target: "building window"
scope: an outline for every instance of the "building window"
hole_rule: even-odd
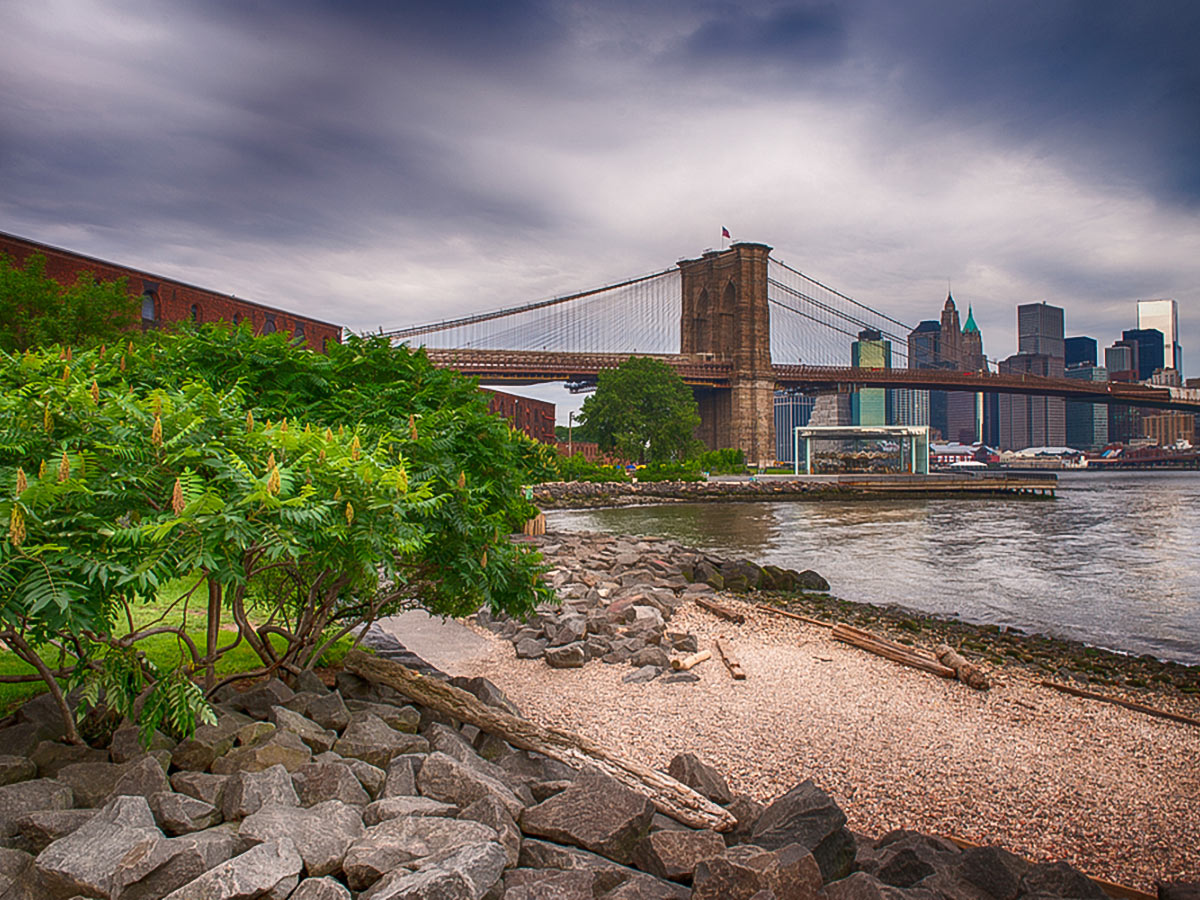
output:
[[[241,317],[239,313],[235,313],[233,316],[233,323],[235,326],[239,325],[241,321]]]
[[[297,321],[293,334],[293,343],[298,345],[306,342],[306,335],[304,323]]]
[[[151,291],[145,291],[142,296],[141,301],[141,317],[144,323],[151,323],[157,320],[156,310],[156,299],[155,294]]]
[[[200,322],[200,309],[198,304],[191,304],[190,310],[191,318],[193,322]]]
[[[271,314],[266,315],[262,331],[265,334],[276,333],[276,327],[275,316]]]

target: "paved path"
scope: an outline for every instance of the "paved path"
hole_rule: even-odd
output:
[[[454,619],[432,616],[422,610],[413,610],[400,615],[380,620],[378,625],[384,632],[397,640],[409,651],[449,675],[462,674],[462,663],[487,653],[490,645],[485,639]]]

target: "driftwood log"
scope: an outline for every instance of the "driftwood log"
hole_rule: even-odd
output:
[[[1046,680],[1042,680],[1041,685],[1048,688],[1075,696],[1116,705],[1152,716],[1195,726],[1200,726],[1200,720],[1189,716],[1160,709],[1136,702],[1093,692]]]
[[[832,637],[893,661],[949,679],[957,679],[957,673],[951,668],[942,664],[935,659],[911,648],[886,639],[849,625],[839,623],[832,629]]]
[[[675,659],[671,660],[672,669],[676,671],[685,671],[690,669],[701,662],[710,659],[712,655],[712,650],[703,650],[680,659]]]
[[[639,763],[623,759],[602,746],[562,729],[542,726],[487,705],[471,694],[435,678],[424,676],[396,663],[355,650],[346,655],[344,666],[347,670],[370,681],[389,686],[424,706],[472,725],[500,738],[517,748],[538,753],[576,768],[592,766],[648,798],[658,811],[690,827],[727,831],[736,825],[735,816],[674,778]]]
[[[755,604],[756,608],[764,612],[774,615],[793,619],[828,629],[833,627],[833,623],[826,622],[822,620],[763,604]]]
[[[721,618],[740,624],[745,623],[745,616],[740,612],[731,608],[700,596],[695,596],[695,601],[698,605]]]
[[[989,690],[991,685],[985,673],[978,667],[964,658],[947,644],[940,644],[935,651],[938,661],[954,670],[959,681],[976,690]]]
[[[733,679],[738,680],[744,680],[746,676],[728,641],[723,638],[718,638],[715,642],[718,651],[724,663],[728,669]]]

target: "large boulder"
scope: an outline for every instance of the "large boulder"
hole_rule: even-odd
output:
[[[220,810],[213,804],[182,793],[167,790],[151,794],[147,799],[159,827],[168,835],[177,836],[210,828],[220,823],[223,817]]]
[[[156,825],[151,811],[144,797],[119,796],[100,810],[87,822],[66,836],[52,843],[39,854],[35,864],[48,899],[57,898],[65,899],[78,895],[105,898],[112,896],[112,875],[126,860],[149,854],[165,838]]]
[[[277,840],[258,845],[243,853],[212,868],[168,895],[162,900],[257,900],[285,900],[298,885],[303,862],[291,838],[284,837]]]
[[[817,862],[807,850],[793,843],[772,852],[753,845],[740,845],[729,849],[719,856],[699,861],[694,871],[692,900],[748,900],[757,896],[760,891],[770,892],[770,896],[792,900],[816,900],[822,896],[822,876]]]
[[[370,797],[358,779],[347,765],[341,762],[313,762],[294,771],[291,778],[302,807],[311,807],[329,800],[338,800],[351,805],[364,806],[370,802]]]
[[[399,869],[380,879],[372,888],[361,895],[359,900],[483,900],[499,884],[505,863],[505,853],[498,844],[490,842],[472,844],[440,853],[426,861],[414,873]]]
[[[635,849],[635,859],[639,868],[659,878],[687,883],[691,883],[696,866],[700,861],[721,855],[726,849],[723,839],[716,832],[709,830],[661,830],[650,834]]]
[[[130,854],[119,863],[112,876],[113,895],[121,900],[156,900],[186,884],[245,849],[243,842],[232,828],[215,828],[207,831],[159,841],[146,854]]]
[[[580,668],[587,662],[587,653],[585,645],[581,642],[574,642],[556,647],[547,647],[544,652],[544,657],[548,665],[554,668]]]
[[[427,752],[429,748],[428,742],[422,737],[394,729],[373,713],[356,714],[332,749],[341,756],[359,759],[378,767],[386,767],[392,758],[405,753]]]
[[[268,719],[279,729],[295,733],[315,754],[331,750],[337,738],[337,732],[321,727],[318,723],[296,712],[281,706],[271,706]]]
[[[42,778],[0,786],[0,843],[6,843],[18,833],[17,821],[25,814],[41,810],[62,810],[72,808],[74,795],[70,787],[56,780]]]
[[[704,763],[692,753],[682,753],[673,758],[668,767],[668,775],[687,785],[714,802],[723,805],[732,803],[734,798],[726,780],[716,769]]]
[[[153,756],[144,755],[124,765],[108,799],[117,796],[140,796],[148,798],[154,794],[171,790],[171,786],[161,764]]]
[[[16,820],[16,826],[20,834],[19,841],[14,839],[14,843],[20,843],[21,848],[35,854],[39,853],[53,842],[71,833],[91,819],[97,812],[93,809],[62,809],[58,810],[38,810],[24,814]]]
[[[127,725],[116,729],[109,744],[109,755],[112,762],[122,764],[132,761],[150,752],[166,750],[170,752],[177,743],[158,730],[152,732],[149,746],[143,747],[141,740],[141,729],[135,725]]]
[[[508,809],[493,794],[478,799],[458,814],[459,819],[478,822],[495,830],[498,836],[498,840],[505,850],[508,868],[517,865],[521,842],[521,833]]]
[[[191,737],[182,741],[173,748],[171,758],[172,764],[176,769],[203,772],[208,770],[215,760],[232,749],[236,735],[239,729],[252,720],[239,713],[221,712],[215,725],[199,725]]]
[[[770,804],[755,824],[750,843],[769,850],[779,849],[790,844],[797,844],[812,853],[820,867],[822,876],[826,882],[842,878],[849,874],[855,858],[856,846],[853,836],[845,827],[846,817],[830,796],[818,787],[810,780],[806,780]]]
[[[299,806],[299,800],[288,772],[281,764],[259,772],[239,772],[230,777],[222,796],[221,811],[227,821],[242,819],[265,807],[280,806]]]
[[[264,720],[268,718],[271,706],[284,704],[295,697],[295,692],[279,679],[274,678],[255,686],[244,692],[231,691],[225,702],[230,708],[244,713],[257,720]]]
[[[510,788],[498,780],[458,761],[440,752],[433,752],[425,759],[417,776],[417,785],[420,795],[464,808],[485,796],[493,796],[500,801],[515,819],[520,813],[524,806]]]
[[[292,839],[309,875],[318,877],[340,873],[347,848],[365,833],[360,810],[337,800],[329,800],[308,809],[282,806],[264,808],[246,818],[240,826],[239,833],[243,838],[264,843],[287,836]]]
[[[170,777],[171,786],[175,791],[203,801],[219,808],[222,804],[225,789],[231,776],[184,770],[173,773]]]
[[[416,778],[419,771],[424,762],[425,756],[420,754],[403,754],[392,759],[388,764],[385,771],[386,775],[382,790],[379,796],[383,798],[418,794]]]
[[[412,706],[352,699],[346,704],[351,712],[350,722],[352,723],[363,714],[372,714],[383,720],[387,725],[395,730],[411,734],[416,733],[420,725],[422,716],[421,712]]]
[[[90,761],[69,764],[61,768],[56,775],[56,780],[70,787],[74,794],[75,806],[93,808],[103,806],[112,793],[118,781],[124,773],[122,766],[109,762]]]
[[[0,786],[33,779],[37,776],[37,767],[31,760],[22,756],[0,755]]]
[[[260,735],[243,746],[238,747],[212,761],[211,770],[214,774],[232,774],[236,772],[258,772],[280,764],[290,773],[311,762],[312,751],[299,735],[289,730],[273,729]]]
[[[348,889],[338,881],[330,877],[308,878],[301,882],[287,900],[351,900],[351,895]]]
[[[352,890],[364,890],[388,873],[399,867],[411,864],[437,853],[469,845],[496,841],[497,836],[494,830],[476,822],[434,817],[400,817],[387,820],[369,829],[348,847],[343,864],[347,882]],[[505,858],[502,851],[502,866]]]
[[[33,855],[23,851],[7,848],[0,848],[0,896],[7,900],[43,900],[39,896],[40,890],[33,864]]]
[[[350,713],[341,695],[335,691],[331,692],[322,693],[308,692],[297,693],[284,707],[306,717],[323,728],[341,732],[350,722]]]
[[[527,834],[581,847],[626,865],[633,863],[635,846],[648,834],[654,811],[649,801],[642,795],[605,776],[593,775],[579,778],[569,787],[521,813],[519,820],[522,830]]]
[[[425,797],[400,795],[380,799],[369,804],[363,811],[363,823],[369,827],[394,818],[412,816],[421,816],[456,817],[460,811],[458,807]]]

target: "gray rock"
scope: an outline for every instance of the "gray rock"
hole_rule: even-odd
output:
[[[685,654],[691,654],[697,652],[699,648],[698,640],[694,634],[689,633],[667,632],[665,636],[674,651]]]
[[[109,746],[109,755],[112,762],[122,764],[132,761],[151,751],[160,750],[172,751],[177,743],[156,729],[152,734],[149,747],[143,747],[140,738],[140,728],[135,725],[128,725],[117,729],[114,733]]]
[[[594,889],[597,895],[607,897],[609,892],[629,883],[639,881],[639,876],[643,874],[598,855],[584,850],[527,837],[523,839],[519,865],[531,869],[581,871],[592,873]],[[682,896],[688,896],[685,889]]]
[[[0,896],[6,900],[43,900],[33,864],[33,856],[25,851],[0,847]]]
[[[463,676],[456,676],[449,679],[450,684],[470,693],[487,705],[497,708],[516,716],[521,716],[521,711],[507,696],[501,689],[488,679],[482,676],[467,677]]]
[[[165,838],[156,826],[150,809],[144,797],[119,796],[93,815],[91,819],[69,834],[53,842],[38,855],[35,864],[49,898],[68,898],[78,894],[106,898],[111,896],[113,874],[126,858],[148,854]]]
[[[800,590],[807,591],[827,592],[831,589],[827,580],[813,570],[805,570],[798,573],[795,579],[795,588]]]
[[[366,713],[354,716],[333,749],[342,756],[359,759],[378,767],[385,767],[392,758],[405,753],[427,752],[430,746],[423,737],[398,731],[373,714]]]
[[[668,767],[668,775],[687,785],[714,802],[723,805],[732,804],[734,797],[726,780],[716,769],[704,763],[691,752],[675,755]]]
[[[199,725],[191,737],[180,742],[172,751],[172,765],[178,769],[192,771],[207,771],[215,759],[223,755],[232,749],[237,731],[251,720],[244,715],[228,712],[218,715],[217,725]]]
[[[323,695],[331,693],[330,689],[320,677],[316,673],[311,670],[306,669],[299,674],[296,678],[294,688],[297,693],[303,692]]]
[[[384,769],[370,764],[362,760],[350,758],[346,760],[346,763],[372,800],[378,799],[384,787],[386,780],[386,773]]]
[[[913,891],[903,890],[887,884],[865,872],[855,872],[849,876],[827,885],[823,897],[827,900],[933,900],[943,895],[930,893],[920,889]],[[951,894],[958,900],[967,900],[965,895]]]
[[[43,740],[27,755],[37,768],[40,777],[55,777],[65,766],[82,762],[109,762],[108,754],[104,751],[81,745],[64,744],[58,741]]]
[[[504,866],[504,851],[498,844],[487,842],[473,844],[441,853],[414,872],[395,871],[384,877],[369,890],[362,894],[360,900],[482,900],[500,881]]]
[[[522,812],[519,821],[523,832],[584,848],[626,865],[632,863],[635,848],[648,832],[653,815],[653,807],[645,797],[604,776],[585,776],[576,780],[569,788]]]
[[[221,811],[213,804],[182,793],[166,790],[149,795],[147,799],[159,827],[168,835],[177,836],[211,828],[222,821]]]
[[[595,872],[584,870],[525,869],[520,868],[507,871],[504,875],[505,892],[503,896],[504,900],[592,900],[597,896],[594,886],[597,876]]]
[[[48,737],[38,726],[28,723],[23,723],[0,728],[0,746],[4,747],[10,754],[23,757],[29,757],[40,742],[45,741]]]
[[[727,900],[731,898],[751,898],[761,891],[771,892],[772,896],[812,900],[822,896],[822,879],[819,867],[811,853],[796,845],[788,845],[775,851],[768,851],[753,845],[740,845],[729,849],[719,856],[699,861],[695,868],[692,892],[693,900]]]
[[[293,840],[309,875],[316,877],[335,874],[341,871],[346,851],[365,831],[360,810],[337,800],[329,800],[308,809],[279,806],[264,808],[246,818],[240,826],[239,833],[242,837],[261,842],[269,842],[286,836]]]
[[[210,869],[195,879],[169,894],[164,900],[256,900],[261,897],[270,900],[284,900],[298,885],[303,862],[290,838],[285,837],[255,847]]]
[[[27,758],[18,756],[0,755],[0,786],[33,779],[37,776],[37,766]]]
[[[386,776],[380,798],[417,795],[416,777],[426,756],[417,754],[403,754],[392,759],[388,764],[386,770]]]
[[[312,720],[281,706],[271,706],[269,720],[279,729],[294,732],[315,754],[331,750],[337,738],[337,733],[322,727]]]
[[[724,839],[729,846],[750,841],[754,828],[766,807],[746,794],[735,794],[731,803],[727,804],[727,809],[737,820],[736,824],[733,829],[724,833]]]
[[[277,765],[260,772],[240,772],[230,776],[222,797],[221,810],[226,821],[242,819],[263,808],[275,806],[299,806],[299,800],[288,772],[282,765]]]
[[[954,867],[953,875],[998,900],[1013,900],[1021,893],[1023,877],[1029,868],[1029,863],[1016,855],[996,847],[979,847],[965,851]]]
[[[709,830],[672,830],[655,831],[642,840],[635,849],[634,857],[640,869],[659,878],[687,883],[691,883],[696,866],[700,861],[722,855],[726,849],[724,841],[716,832]]]
[[[515,652],[518,659],[539,659],[544,656],[548,643],[545,639],[541,639],[528,637],[524,637],[514,643]]]
[[[498,834],[498,841],[505,850],[506,858],[506,867],[516,866],[518,862],[521,842],[521,833],[512,816],[502,803],[493,796],[487,796],[477,800],[458,814],[459,819],[478,822],[493,829]]]
[[[562,617],[554,630],[554,634],[549,646],[561,646],[582,640],[587,635],[587,621],[585,616],[577,614],[569,614]]]
[[[78,762],[61,767],[55,780],[72,788],[76,806],[94,808],[103,805],[110,796],[123,772],[122,766],[109,762]]]
[[[820,866],[822,875],[826,882],[833,881],[848,875],[854,860],[856,848],[854,838],[845,827],[846,817],[829,795],[815,785],[810,779],[798,785],[770,804],[759,819],[753,830],[751,840],[753,844],[771,850],[795,843],[813,854]]]
[[[548,665],[555,668],[578,668],[583,666],[587,659],[586,649],[582,643],[576,642],[557,647],[547,647],[545,651],[545,659]]]
[[[376,716],[382,720],[390,727],[398,731],[410,734],[416,733],[421,724],[421,713],[413,706],[355,700],[350,700],[347,705],[351,712],[350,723],[368,713]]]
[[[623,677],[622,683],[646,683],[656,678],[663,670],[657,666],[653,665],[644,665]]]
[[[6,842],[18,833],[16,822],[25,814],[40,810],[59,810],[68,809],[73,806],[73,790],[68,786],[55,780],[42,778],[0,786],[0,843]]]
[[[331,800],[337,800],[351,805],[364,806],[370,802],[370,797],[348,765],[342,762],[313,762],[292,772],[292,781],[302,807],[309,807]]]
[[[458,807],[420,796],[394,796],[372,802],[363,811],[363,823],[369,827],[390,819],[405,816],[436,816],[452,818],[458,815],[459,811]]]
[[[630,660],[630,664],[635,667],[653,666],[663,670],[671,665],[668,653],[659,646],[645,646],[633,654]]]
[[[174,772],[170,777],[171,786],[175,791],[203,801],[219,808],[222,806],[224,792],[230,777],[226,775],[216,775],[204,772],[186,771]]]
[[[324,877],[320,878],[308,878],[301,882],[287,900],[351,900],[351,895],[347,888],[331,877]]]
[[[479,823],[438,817],[400,817],[384,821],[372,827],[348,847],[343,864],[347,883],[352,890],[362,891],[396,868],[422,860],[437,853],[473,844],[496,841],[497,836],[494,830]],[[502,867],[504,857],[501,850]]]
[[[485,796],[495,796],[516,819],[524,805],[512,790],[505,784],[440,752],[433,752],[425,760],[417,776],[417,786],[421,795],[464,808]]]
[[[320,727],[340,732],[350,723],[350,713],[341,695],[336,692],[327,692],[323,694],[305,692],[299,693],[283,706],[288,709],[298,713],[317,723]]]
[[[640,872],[634,872],[628,879],[616,888],[604,895],[605,900],[689,900],[692,894],[689,889],[673,882],[662,880]],[[774,894],[767,897],[756,897],[751,900],[772,900]]]
[[[275,729],[245,745],[234,749],[212,761],[211,770],[214,774],[232,774],[236,772],[258,772],[281,764],[287,771],[292,772],[309,763],[312,758],[312,749],[293,731]]]
[[[97,812],[93,809],[60,809],[58,810],[40,810],[27,813],[16,819],[15,824],[20,836],[20,842],[23,848],[34,854],[39,853],[55,841],[73,832],[92,818]]]
[[[1022,879],[1022,891],[1026,896],[1047,895],[1057,897],[1068,897],[1074,900],[1106,900],[1108,895],[1087,876],[1067,863],[1061,861],[1053,863],[1042,863],[1031,865]]]
[[[171,785],[161,765],[153,756],[145,755],[123,765],[119,776],[108,799],[120,795],[148,797],[153,794],[171,790]]]
[[[208,870],[226,861],[246,849],[234,830],[217,828],[202,832],[160,841],[145,854],[129,854],[119,862],[112,875],[112,894],[120,900],[156,900],[192,881]]]
[[[694,672],[688,671],[676,672],[666,675],[661,678],[660,683],[667,684],[696,683],[700,681],[700,676]]]
[[[245,692],[235,692],[225,701],[230,708],[245,713],[256,720],[266,720],[269,715],[270,707],[274,705],[282,705],[294,697],[296,693],[279,679],[274,678],[253,687]]]

